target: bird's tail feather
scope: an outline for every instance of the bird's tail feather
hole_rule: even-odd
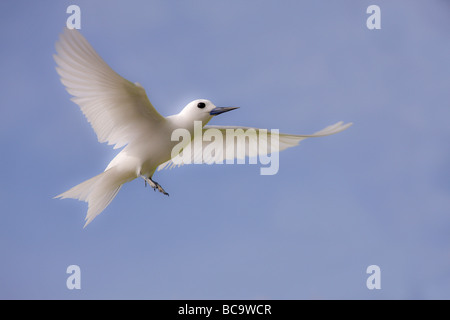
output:
[[[123,171],[122,173],[114,167],[113,167],[96,176],[77,185],[65,192],[55,197],[63,199],[68,198],[77,199],[88,203],[88,211],[85,219],[86,221],[84,228],[110,204],[119,191],[123,183],[129,181],[128,176]]]

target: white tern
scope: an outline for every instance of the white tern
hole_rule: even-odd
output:
[[[123,148],[112,160],[103,172],[59,195],[54,198],[71,198],[81,200],[88,203],[85,227],[106,208],[117,194],[123,184],[141,176],[151,186],[167,196],[169,194],[152,178],[155,170],[174,166],[172,150],[178,143],[170,138],[175,129],[184,129],[193,134],[195,122],[201,121],[204,130],[216,129],[225,134],[226,129],[250,129],[242,127],[205,126],[214,116],[237,108],[234,107],[216,107],[211,101],[204,99],[195,100],[189,103],[176,115],[164,117],[156,110],[149,100],[144,89],[140,84],[131,82],[122,77],[110,68],[77,29],[65,28],[56,44],[56,53],[54,57],[57,65],[56,69],[63,84],[75,103],[79,106],[96,133],[99,142],[106,142],[116,148]],[[339,122],[311,135],[278,134],[275,146],[268,137],[265,141],[271,151],[257,150],[256,154],[276,152],[295,146],[302,140],[309,137],[320,137],[337,133],[349,127],[352,123]],[[251,128],[255,131],[254,140],[264,129]],[[250,149],[246,146],[246,156],[255,155]],[[225,152],[221,154],[222,160],[228,157]],[[250,139],[239,140],[248,145]],[[206,163],[210,163],[207,158],[202,160]],[[269,137],[272,133],[264,131]],[[233,152],[232,157],[237,157]]]

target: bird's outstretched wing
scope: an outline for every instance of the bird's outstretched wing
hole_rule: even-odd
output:
[[[278,152],[297,145],[304,139],[312,137],[322,137],[338,133],[348,128],[352,123],[343,124],[343,122],[339,122],[310,135],[298,135],[278,133],[274,133],[268,130],[247,127],[225,126],[204,126],[202,137],[197,136],[184,148],[182,152],[187,150],[188,158],[182,157],[174,158],[162,164],[158,167],[158,171],[169,168],[178,167],[185,164],[200,163],[212,164],[215,163],[223,163],[227,160],[240,159],[245,159],[245,157],[254,157],[262,155],[267,155],[274,152]],[[221,137],[222,148],[215,148],[211,145],[217,141],[216,137]]]
[[[158,113],[150,102],[145,91],[139,84],[135,84],[123,78],[110,68],[96,52],[84,37],[75,29],[70,30],[65,28],[56,45],[56,53],[54,57],[57,64],[56,70],[68,92],[73,96],[72,100],[79,106],[96,133],[99,141],[114,145],[114,148],[119,148],[132,141],[135,136],[166,119]]]

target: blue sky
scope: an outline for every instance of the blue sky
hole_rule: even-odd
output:
[[[449,89],[450,85],[450,7],[447,1],[200,1],[129,1],[4,1],[0,3],[1,60],[0,135],[2,149],[0,191],[0,299],[450,299],[450,125]],[[101,172],[117,151],[97,141],[97,137],[58,79],[53,59],[54,45],[68,17],[65,9],[72,3],[81,7],[81,32],[113,69],[129,80],[141,82],[155,107],[164,115],[178,113],[191,99],[206,98],[221,106],[240,106],[239,110],[214,118],[211,124],[254,126],[290,133],[312,133],[338,121],[355,122],[350,129],[330,137],[304,140],[301,145],[280,153],[280,170],[276,176],[260,176],[258,165],[193,165],[157,173],[154,177],[170,194],[170,198],[154,192],[140,179],[126,184],[108,208],[83,230],[87,204],[71,200],[56,200],[52,197]],[[366,29],[366,8],[373,3],[381,7],[381,30]],[[66,289],[66,267],[75,264],[81,267],[81,290]],[[366,267],[375,264],[381,268],[381,290],[366,289]]]

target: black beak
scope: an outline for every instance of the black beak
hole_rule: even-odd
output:
[[[210,111],[210,115],[214,116],[223,113],[236,109],[240,108],[238,107],[217,107]]]

